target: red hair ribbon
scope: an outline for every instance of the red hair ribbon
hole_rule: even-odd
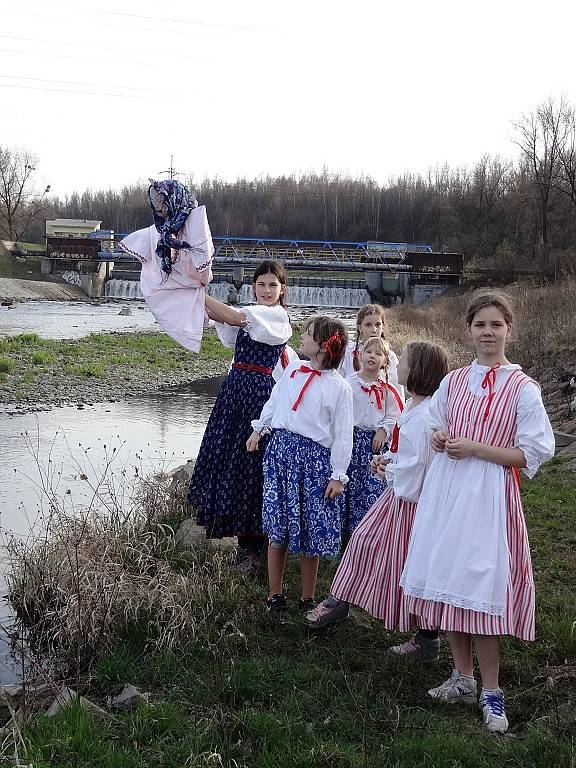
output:
[[[335,358],[340,352],[342,344],[342,340],[339,332],[337,330],[329,337],[325,343],[325,347],[326,353],[329,358]],[[338,345],[337,350],[334,349],[334,345],[337,341]]]
[[[284,347],[281,353],[280,359],[282,368],[284,369],[288,366],[289,362],[288,354],[286,348],[287,347]]]
[[[492,401],[494,396],[494,387],[496,379],[496,371],[500,366],[500,362],[498,362],[488,370],[484,376],[481,385],[482,389],[488,388],[488,398],[486,407],[484,412],[483,419],[486,420],[489,414]]]
[[[309,374],[297,398],[292,407],[293,412],[297,410],[302,400],[304,394],[306,390],[311,383],[315,376],[320,376],[322,371],[302,365],[297,369],[296,369],[290,374],[290,378],[294,378],[296,373],[302,373]]]
[[[400,429],[397,423],[396,423],[393,429],[391,442],[388,450],[392,453],[397,453],[399,440]]]

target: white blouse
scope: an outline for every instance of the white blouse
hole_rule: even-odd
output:
[[[200,206],[191,211],[184,226],[176,236],[190,244],[190,248],[183,248],[176,251],[177,259],[172,266],[171,274],[167,275],[162,271],[156,249],[160,236],[154,225],[131,233],[118,244],[121,249],[139,260],[142,264],[140,282],[140,288],[150,310],[162,329],[182,346],[195,352],[199,352],[206,317],[204,309],[205,287],[212,279],[211,267],[214,250],[205,207]]]
[[[356,343],[351,341],[348,344],[342,361],[338,371],[346,378],[356,372],[353,365],[354,355],[354,351]],[[388,379],[389,383],[394,385],[401,393],[404,397],[403,388],[398,384],[397,369],[399,358],[390,348],[389,353],[389,365],[387,371]],[[363,344],[359,342],[358,351],[361,355]]]
[[[525,384],[520,391],[517,408],[517,423],[514,445],[523,451],[527,466],[522,470],[530,479],[534,476],[541,464],[548,460],[555,454],[555,440],[553,431],[542,401],[539,387],[535,382]],[[432,429],[448,429],[445,417],[448,397],[448,377],[445,377],[433,397],[430,410]],[[488,389],[482,389],[482,381],[486,373],[490,368],[475,361],[471,364],[468,385],[471,392],[476,396],[488,397]],[[496,377],[493,391],[498,392],[512,371],[522,370],[517,364],[500,365],[496,372]]]
[[[353,396],[353,412],[354,426],[366,430],[376,430],[382,427],[386,432],[388,440],[391,436],[392,430],[401,413],[397,398],[391,390],[386,388],[385,383],[381,380],[371,383],[365,382],[357,371],[345,378],[352,388]],[[372,386],[380,384],[381,409],[378,409],[378,400]],[[403,396],[398,391],[398,397],[403,404]]]
[[[330,457],[332,472],[331,478],[347,483],[348,479],[346,472],[352,455],[353,427],[353,399],[350,385],[334,370],[322,370],[314,377],[303,395],[297,410],[291,410],[310,374],[298,370],[301,366],[308,367],[306,361],[295,361],[287,367],[279,382],[274,386],[270,398],[264,406],[259,419],[252,421],[252,428],[259,433],[267,427],[274,429],[285,429],[297,434],[310,438],[331,451]]]
[[[417,405],[412,406],[412,399],[408,400],[405,409],[398,419],[400,431],[397,453],[386,452],[385,457],[391,459],[391,463],[387,465],[385,472],[386,479],[397,497],[414,502],[418,501],[423,485],[425,476],[433,456],[433,451],[430,440],[431,431],[430,420],[430,409],[431,397],[427,398]]]
[[[272,345],[278,345],[287,342],[292,334],[292,330],[287,312],[281,305],[270,306],[266,305],[252,305],[243,307],[238,310],[246,317],[246,323],[242,327],[254,341]],[[240,326],[234,326],[223,323],[216,322],[215,327],[218,335],[223,345],[229,348],[234,348]]]

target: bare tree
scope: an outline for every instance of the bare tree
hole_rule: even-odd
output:
[[[37,160],[36,156],[24,150],[14,150],[0,146],[0,233],[12,241],[17,241],[33,220],[42,213],[44,197],[50,189],[49,185],[40,196],[35,190],[34,181]]]
[[[561,166],[560,160],[568,138],[568,130],[567,116],[571,108],[563,96],[558,105],[550,97],[531,114],[523,115],[521,120],[513,125],[517,134],[516,144],[520,147],[526,165],[530,168],[537,191],[540,225],[540,237],[542,246],[546,248],[548,244],[548,216],[559,193]]]

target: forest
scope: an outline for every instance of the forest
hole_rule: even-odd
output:
[[[509,267],[574,274],[576,264],[576,111],[566,100],[548,99],[533,112],[525,115],[513,126],[517,155],[516,160],[485,154],[470,167],[437,166],[425,174],[406,174],[379,184],[369,177],[353,178],[323,170],[320,174],[229,180],[177,177],[206,205],[213,234],[235,236],[359,241],[373,240],[431,244],[436,251],[463,253],[468,262],[494,268]],[[102,220],[102,228],[125,233],[151,224],[151,218],[146,196],[147,180],[141,180],[116,189],[85,190],[62,199],[30,192],[37,159],[31,152],[0,147],[0,237],[41,243],[45,218],[62,217]]]

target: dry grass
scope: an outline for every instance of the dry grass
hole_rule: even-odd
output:
[[[576,372],[576,278],[567,278],[552,284],[520,283],[507,286],[505,292],[512,300],[515,313],[515,323],[507,352],[509,359],[520,364],[524,370],[541,384],[545,403],[555,427],[571,431],[576,428],[576,417],[570,412],[569,403],[574,394],[561,388]],[[485,288],[467,292],[450,293],[420,306],[404,305],[389,310],[393,347],[399,350],[409,341],[417,338],[441,343],[447,350],[451,368],[467,365],[475,356],[464,322],[466,308],[473,295],[495,289]]]
[[[12,603],[27,629],[32,645],[53,658],[64,660],[69,674],[86,666],[94,656],[117,648],[132,626],[144,626],[148,643],[157,648],[172,649],[186,637],[193,636],[206,627],[212,614],[216,595],[222,603],[222,595],[235,588],[225,569],[225,555],[200,546],[191,553],[182,553],[176,545],[173,529],[165,522],[175,511],[168,493],[168,478],[160,478],[139,483],[128,509],[109,501],[112,497],[126,502],[126,495],[106,492],[105,504],[91,503],[87,509],[66,511],[53,496],[48,530],[25,542],[11,541],[8,546],[10,559],[8,581]]]

